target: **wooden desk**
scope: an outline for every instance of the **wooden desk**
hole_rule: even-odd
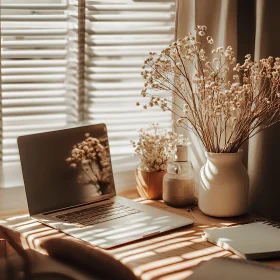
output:
[[[161,201],[152,201],[139,198],[135,190],[118,194],[141,203],[142,203],[187,217],[194,220],[194,225],[175,230],[147,239],[120,246],[107,251],[130,268],[141,279],[155,279],[168,280],[172,279],[177,280],[184,279],[191,274],[193,269],[202,261],[206,261],[216,257],[223,257],[228,256],[234,258],[240,258],[229,251],[224,250],[219,247],[205,241],[201,237],[204,229],[232,225],[236,223],[248,222],[255,219],[248,215],[236,218],[222,219],[217,219],[204,215],[197,207],[192,211],[185,209],[180,209],[169,207]],[[73,239],[63,233],[32,220],[27,214],[23,214],[3,219],[0,220],[0,238],[2,229],[8,229],[13,238],[13,240],[25,248],[30,248],[43,252],[39,245],[45,240],[57,237]],[[267,264],[280,266],[280,259],[273,261],[266,261]]]

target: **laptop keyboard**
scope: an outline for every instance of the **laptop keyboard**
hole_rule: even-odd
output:
[[[132,215],[140,212],[141,211],[130,207],[129,206],[114,202],[109,203],[91,207],[55,216],[65,222],[79,224],[83,226],[89,226],[98,224],[117,219]]]

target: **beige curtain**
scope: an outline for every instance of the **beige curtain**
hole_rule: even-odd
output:
[[[204,25],[208,26],[207,33],[214,38],[215,43],[212,47],[225,46],[232,46],[236,53],[238,61],[242,61],[247,53],[251,53],[256,60],[271,55],[275,57],[280,57],[280,45],[279,18],[278,13],[280,9],[280,0],[178,0],[177,7],[176,38],[184,37],[188,32],[193,30],[196,25]],[[245,153],[244,158],[244,164],[247,166],[250,178],[250,208],[253,213],[263,216],[267,218],[280,221],[280,174],[279,170],[280,150],[279,140],[280,132],[280,123],[252,138],[243,148]],[[190,158],[195,166],[197,177],[197,186],[199,178],[198,173],[200,168],[205,161],[203,148],[193,134],[187,133],[192,142],[190,150]]]

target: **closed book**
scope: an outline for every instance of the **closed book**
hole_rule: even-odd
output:
[[[240,225],[229,227],[214,229],[205,230],[203,238],[225,249],[233,252],[241,257],[252,260],[255,259],[269,258],[276,257],[280,256],[280,224],[271,222],[255,222],[253,223]]]

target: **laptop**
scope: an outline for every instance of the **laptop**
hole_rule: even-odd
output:
[[[103,248],[110,248],[122,244],[152,236],[169,230],[188,225],[193,224],[193,220],[142,204],[116,195],[106,124],[93,125],[23,136],[18,137],[18,144],[26,194],[30,216],[44,224],[96,246]]]

